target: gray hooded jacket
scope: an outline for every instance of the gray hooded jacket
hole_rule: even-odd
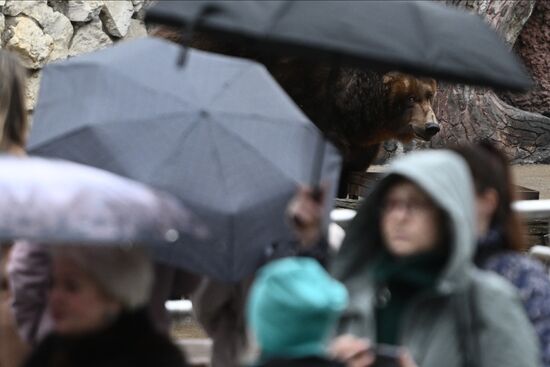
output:
[[[473,188],[466,163],[455,153],[441,150],[416,152],[396,161],[391,167],[388,174],[371,193],[349,227],[342,248],[332,264],[332,274],[347,286],[350,294],[350,305],[341,321],[339,333],[348,333],[376,341],[375,309],[376,291],[369,265],[381,249],[379,226],[382,195],[388,184],[388,176],[397,175],[405,177],[420,187],[447,213],[451,223],[452,240],[449,259],[436,282],[435,289],[418,294],[411,302],[405,311],[399,331],[400,344],[408,348],[419,367],[508,367],[523,367],[540,366],[540,360],[537,339],[514,288],[499,276],[473,268],[472,259],[475,243],[475,221]]]

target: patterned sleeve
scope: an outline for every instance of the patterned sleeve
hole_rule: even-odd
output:
[[[543,361],[545,367],[550,367],[550,276],[542,263],[525,255],[514,253],[507,253],[491,257],[484,265],[485,270],[493,271],[504,277],[518,289],[519,294],[529,318],[532,323],[539,338],[540,342]]]

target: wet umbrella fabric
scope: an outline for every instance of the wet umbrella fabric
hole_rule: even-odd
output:
[[[521,62],[507,47],[504,42],[479,16],[429,1],[202,1],[160,1],[147,11],[146,21],[178,26],[194,27],[199,30],[245,42],[247,46],[287,54],[292,53],[330,62],[344,62],[386,71],[397,70],[438,78],[444,80],[516,90],[525,90],[531,86],[531,81]]]
[[[175,241],[179,239],[208,240],[208,230],[175,198],[168,194],[157,192],[142,184],[99,169],[67,161],[38,158],[4,156],[0,156],[0,240],[26,239],[36,242],[57,244],[132,245],[148,246],[162,258],[169,256],[159,252],[168,251],[170,255]]]
[[[191,50],[185,68],[176,66],[182,47],[163,40],[147,38],[124,43],[111,48],[45,67],[28,148],[34,154],[63,158],[98,167],[147,183],[176,195],[206,223],[216,239],[207,246],[188,244],[192,259],[189,269],[224,281],[236,281],[254,271],[265,258],[264,250],[275,242],[288,246],[292,235],[284,219],[285,206],[300,183],[308,183],[313,165],[315,148],[321,134],[262,66],[251,61]],[[327,220],[340,169],[340,158],[335,148],[327,143],[323,160],[322,179],[330,188],[327,199]]]

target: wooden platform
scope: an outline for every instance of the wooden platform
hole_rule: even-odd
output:
[[[369,172],[363,173],[357,172],[351,174],[348,183],[348,191],[349,197],[355,199],[366,196],[370,188],[379,180],[384,176],[384,173],[376,172]],[[515,186],[517,195],[519,200],[538,200],[540,197],[540,192],[521,186]]]

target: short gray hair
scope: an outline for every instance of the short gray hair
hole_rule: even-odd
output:
[[[104,246],[78,246],[52,246],[52,253],[55,258],[63,258],[72,261],[95,281],[100,289],[109,297],[120,302],[125,309],[134,309],[145,306],[149,302],[153,280],[153,268],[151,260],[140,248],[128,248]]]

